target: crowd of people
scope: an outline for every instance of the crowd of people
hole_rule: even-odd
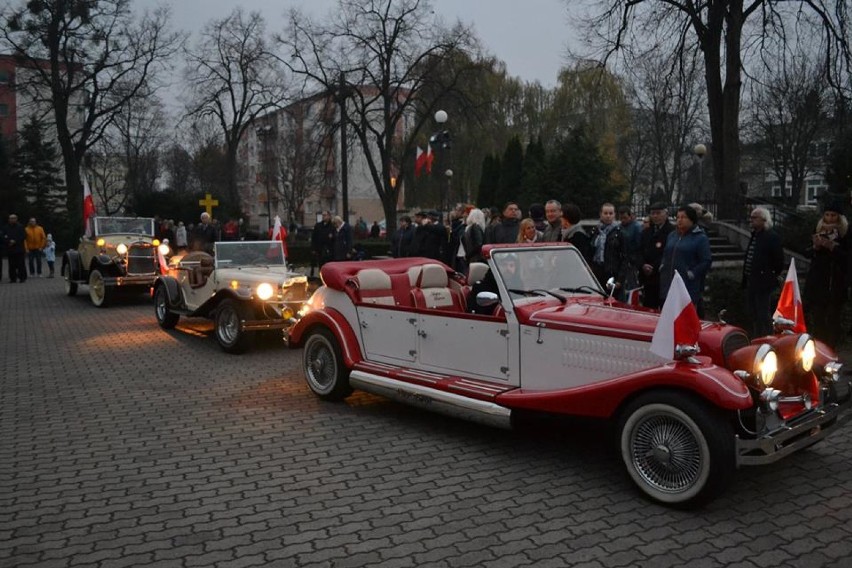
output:
[[[706,317],[703,297],[712,258],[707,226],[713,217],[699,204],[693,203],[674,208],[663,202],[650,204],[647,215],[639,220],[630,206],[603,203],[598,212],[598,222],[589,230],[581,224],[583,213],[577,205],[551,200],[542,205],[532,205],[525,216],[516,202],[506,203],[502,210],[460,205],[452,211],[446,223],[441,223],[438,211],[419,211],[414,217],[402,216],[390,242],[393,257],[421,256],[441,261],[465,274],[470,263],[483,261],[482,246],[486,244],[552,242],[566,242],[577,248],[601,283],[613,282],[615,298],[653,309],[661,309],[675,274],[679,273],[700,317]],[[848,223],[838,204],[828,204],[815,230],[811,244],[811,261],[803,296],[809,329],[817,337],[834,346],[842,337],[842,310],[852,284],[852,257]],[[770,210],[756,206],[749,214],[750,239],[746,248],[741,283],[751,335],[755,337],[772,333],[773,302],[783,281],[787,266],[780,236],[774,229]],[[333,242],[334,230],[324,233],[328,242]],[[326,254],[325,260],[338,259]]]
[[[25,226],[20,223],[16,214],[9,214],[8,223],[0,228],[0,282],[3,276],[3,255],[7,258],[9,283],[26,282],[28,277],[36,277],[40,278],[44,276],[43,269],[45,262],[47,266],[46,278],[55,278],[55,265],[56,245],[51,234],[47,233],[35,218],[30,218]]]

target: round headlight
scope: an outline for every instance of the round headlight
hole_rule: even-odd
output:
[[[261,283],[257,289],[257,297],[262,300],[266,300],[270,299],[273,295],[274,291],[273,287],[268,283]]]
[[[165,255],[169,254],[170,250],[169,246],[166,244],[160,244],[158,247],[158,252],[163,255]]]
[[[125,255],[127,253],[128,249],[127,245],[123,243],[121,243],[117,245],[116,249],[117,253],[121,255]]]
[[[809,372],[812,370],[816,355],[815,341],[807,334],[802,334],[797,342],[796,347],[795,354],[797,362],[800,362],[802,370],[805,372]]]
[[[105,239],[101,238],[99,238],[96,242],[97,246],[99,247],[103,247],[106,243]]]
[[[778,360],[775,351],[768,345],[764,344],[758,351],[755,358],[755,372],[766,387],[770,385],[774,379],[778,369]]]

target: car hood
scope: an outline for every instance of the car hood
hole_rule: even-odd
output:
[[[654,312],[635,309],[623,304],[607,305],[601,301],[589,299],[570,301],[564,305],[534,310],[519,308],[519,319],[527,319],[530,325],[543,324],[547,327],[553,327],[609,335],[628,336],[632,338],[650,340],[658,323],[659,315]]]

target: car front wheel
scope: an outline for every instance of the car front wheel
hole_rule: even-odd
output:
[[[252,337],[249,332],[242,330],[242,321],[250,318],[250,309],[242,303],[235,300],[228,299],[223,301],[217,310],[215,320],[215,335],[221,347],[228,353],[241,353],[247,350],[251,344]]]
[[[72,296],[76,295],[78,287],[77,283],[72,281],[71,276],[71,268],[70,263],[64,263],[62,269],[62,275],[64,282],[64,286],[65,292],[67,296]]]
[[[110,287],[106,286],[102,273],[97,269],[93,269],[90,274],[88,283],[90,299],[95,307],[107,307],[111,301],[113,292]]]
[[[667,505],[686,508],[700,505],[718,494],[729,482],[735,470],[734,442],[735,438],[732,426],[715,409],[684,394],[673,392],[659,392],[642,395],[626,408],[619,425],[621,455],[628,473],[636,485],[651,499]]]
[[[156,290],[155,295],[155,312],[158,324],[164,329],[173,329],[179,320],[180,315],[170,311],[168,304],[168,297],[164,285],[160,285]]]
[[[321,399],[335,401],[344,399],[353,392],[348,379],[349,373],[344,364],[337,340],[331,332],[324,328],[318,328],[311,332],[304,345],[303,354],[303,368],[307,383],[310,389]]]

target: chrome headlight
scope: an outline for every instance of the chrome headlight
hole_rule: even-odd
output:
[[[124,255],[128,253],[128,248],[126,244],[122,243],[119,243],[116,248],[116,252],[120,255]]]
[[[271,298],[274,293],[274,289],[272,285],[268,283],[261,283],[257,288],[256,294],[259,299],[263,300],[267,300]]]
[[[797,362],[801,365],[801,369],[805,372],[809,372],[812,370],[816,355],[815,341],[807,334],[802,334],[797,341],[795,349],[795,357]]]
[[[759,378],[764,385],[769,386],[773,381],[778,369],[778,360],[775,352],[768,344],[763,344],[758,350],[755,356],[754,365],[754,372]]]

